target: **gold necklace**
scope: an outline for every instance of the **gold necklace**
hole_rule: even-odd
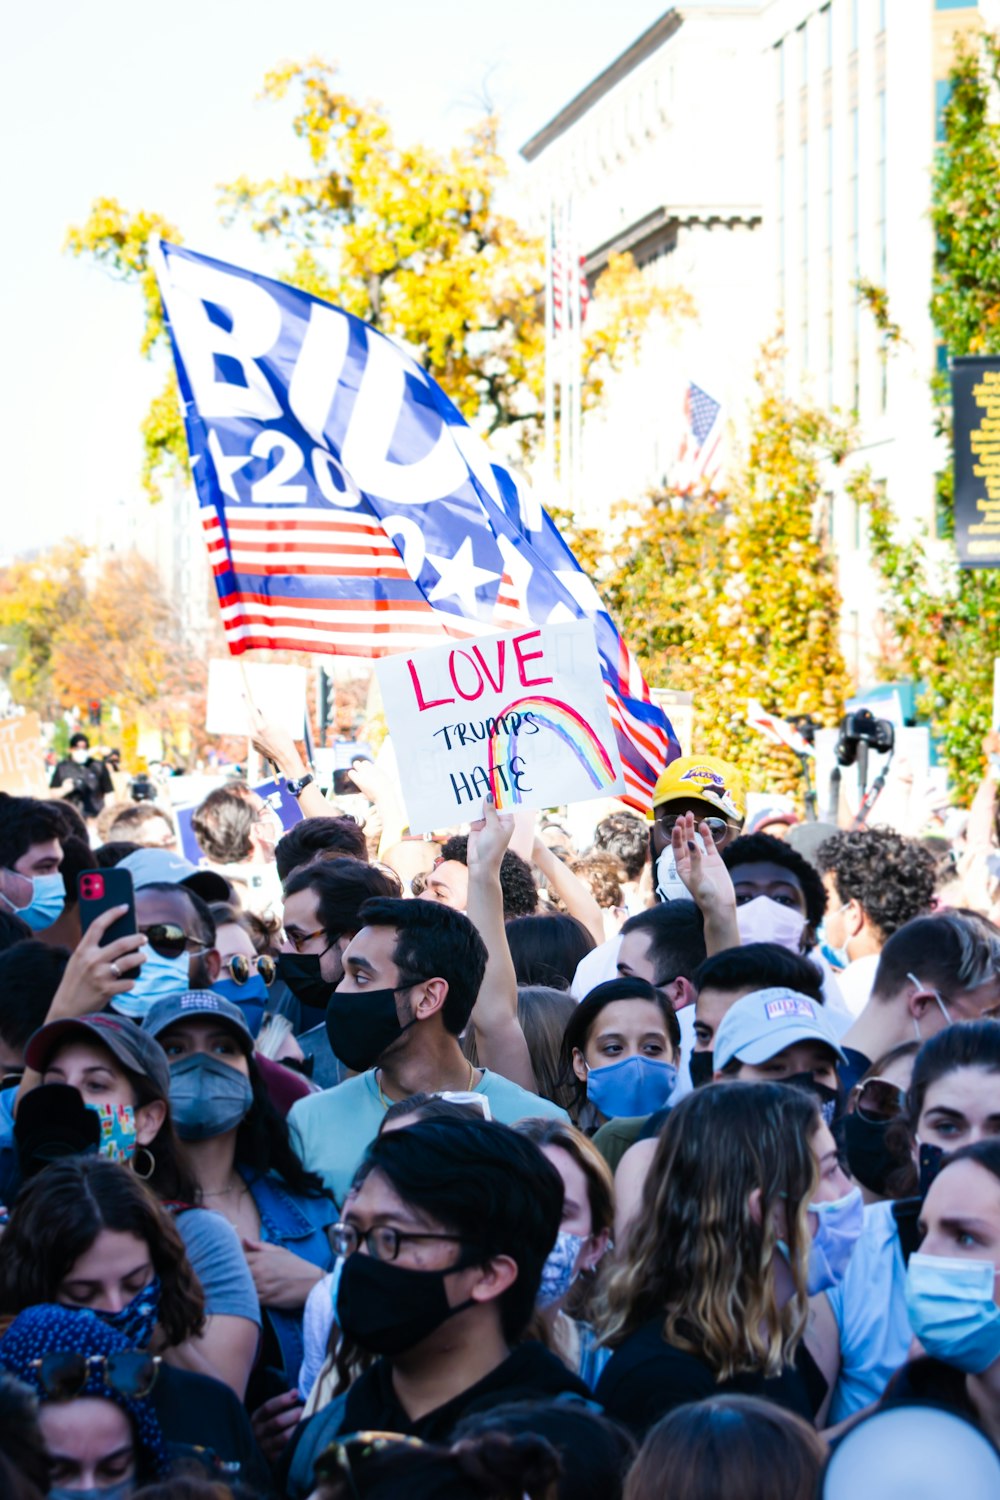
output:
[[[393,1103],[402,1101],[392,1101],[387,1098],[382,1088],[381,1075],[381,1069],[376,1072],[376,1080],[378,1096],[384,1110],[387,1111]],[[476,1071],[472,1063],[469,1061],[469,1074],[468,1091],[472,1093],[475,1089],[476,1079]]]

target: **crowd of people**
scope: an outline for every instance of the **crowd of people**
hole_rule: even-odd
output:
[[[499,814],[488,798],[472,824],[411,838],[397,788],[368,761],[354,772],[372,812],[363,825],[323,797],[296,745],[261,719],[255,734],[303,816],[284,833],[270,803],[242,780],[217,786],[191,818],[204,858],[187,861],[169,805],[128,799],[78,735],[45,800],[0,795],[0,1489],[14,1500],[354,1500],[392,1496],[529,1500],[778,1500],[941,1495],[960,1476],[964,1500],[1000,1495],[1000,942],[995,778],[989,769],[964,830],[833,827],[775,810],[749,823],[741,770],[711,757],[681,757],[659,776],[649,818],[607,807],[582,841],[558,815]],[[108,885],[129,899],[91,902]]]

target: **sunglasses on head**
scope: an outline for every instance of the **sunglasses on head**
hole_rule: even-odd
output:
[[[228,971],[234,983],[240,986],[244,985],[255,973],[259,975],[266,986],[270,986],[276,975],[276,962],[270,955],[263,955],[253,958],[240,954],[235,954],[223,965]]]
[[[407,1435],[382,1431],[359,1431],[339,1438],[320,1454],[313,1465],[317,1480],[330,1480],[346,1477],[353,1497],[359,1496],[354,1474],[355,1466],[363,1463],[375,1455],[395,1448],[422,1449],[425,1445],[421,1439]]]
[[[904,1111],[906,1104],[906,1093],[887,1079],[874,1077],[856,1085],[852,1093],[854,1112],[866,1120],[877,1123],[886,1123],[899,1117]]]
[[[153,951],[165,958],[177,958],[189,950],[189,945],[196,945],[200,940],[188,935],[180,926],[170,923],[161,923],[139,928]],[[206,948],[203,946],[190,949],[196,953],[206,952]]]
[[[36,1371],[41,1384],[49,1397],[55,1400],[68,1400],[80,1395],[86,1386],[95,1367],[101,1367],[106,1385],[127,1398],[138,1399],[148,1395],[155,1384],[162,1358],[140,1351],[122,1351],[106,1355],[88,1356],[76,1350],[48,1354],[31,1362],[31,1368]]]

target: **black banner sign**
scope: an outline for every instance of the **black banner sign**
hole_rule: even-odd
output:
[[[954,358],[952,364],[954,447],[954,507],[955,539],[961,567],[1000,567],[1000,356],[970,356]]]

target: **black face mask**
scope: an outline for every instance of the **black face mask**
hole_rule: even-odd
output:
[[[282,953],[276,957],[276,975],[300,1001],[309,1006],[325,1006],[334,990],[334,983],[325,979],[321,972],[321,955],[313,954]]]
[[[816,1081],[811,1072],[803,1072],[780,1080],[784,1084],[800,1088],[812,1094],[818,1101],[823,1121],[827,1126],[831,1126],[838,1113],[838,1106],[841,1092],[836,1088],[831,1088]]]
[[[712,1051],[696,1051],[691,1052],[689,1063],[689,1071],[693,1087],[698,1088],[712,1081],[714,1074],[714,1055]]]
[[[887,1120],[879,1121],[869,1120],[855,1112],[845,1116],[842,1122],[847,1163],[853,1178],[871,1191],[883,1197],[888,1194],[888,1179],[901,1165],[899,1159],[887,1148],[886,1137],[889,1125],[894,1122]]]
[[[355,1072],[363,1072],[375,1066],[386,1051],[415,1021],[401,1027],[398,1019],[395,989],[382,989],[354,992],[334,992],[326,1009],[326,1029],[333,1053],[348,1068]]]
[[[463,1266],[463,1261],[444,1272],[419,1272],[377,1259],[371,1255],[355,1252],[347,1257],[343,1265],[337,1296],[337,1319],[344,1336],[371,1353],[393,1356],[403,1353],[420,1343],[451,1317],[471,1306],[474,1298],[452,1307],[449,1303],[444,1283],[447,1275]]]

